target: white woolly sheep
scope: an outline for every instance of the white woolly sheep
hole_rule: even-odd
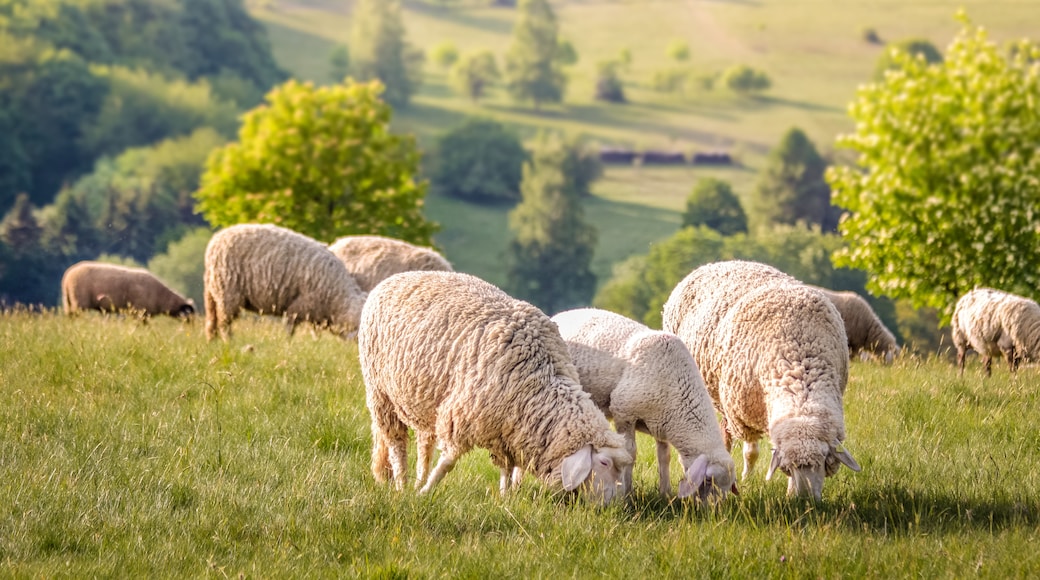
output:
[[[339,335],[346,336],[356,331],[362,307],[366,297],[342,263],[324,244],[291,230],[268,224],[241,224],[229,227],[214,234],[207,247],[205,255],[204,288],[207,338],[211,340],[219,332],[224,341],[229,339],[231,322],[243,310],[273,315],[285,315],[288,332],[291,336],[298,322],[310,322],[318,326],[326,326]]]
[[[744,479],[748,476],[758,457],[758,439],[768,433],[774,450],[766,479],[778,468],[789,476],[788,495],[821,497],[824,477],[835,474],[842,463],[858,472],[860,467],[842,445],[845,435],[842,401],[848,377],[849,355],[844,326],[834,305],[819,292],[772,267],[754,262],[730,261],[705,265],[694,270],[676,286],[663,309],[664,329],[677,335],[686,343],[703,374],[707,389],[722,416],[725,442],[729,448],[734,437],[744,441]]]
[[[625,438],[628,452],[636,458],[636,430],[649,434],[656,439],[660,493],[670,495],[670,443],[678,450],[685,471],[679,487],[679,498],[695,495],[703,500],[712,497],[724,497],[729,490],[736,492],[733,460],[723,441],[711,399],[706,390],[698,368],[687,348],[675,334],[653,330],[622,315],[598,309],[586,308],[562,312],[552,318],[567,343],[580,377],[581,386]],[[623,474],[623,491],[630,492],[632,485],[632,468],[628,467]]]
[[[432,249],[418,246],[396,239],[373,235],[344,236],[329,245],[329,249],[342,261],[363,291],[369,292],[382,280],[394,274],[407,271],[453,271],[452,266],[444,257]]]
[[[959,371],[963,373],[968,348],[977,351],[982,359],[987,377],[991,375],[992,357],[1003,354],[1011,372],[1015,372],[1021,359],[1040,357],[1040,307],[1035,301],[1013,294],[989,288],[977,288],[963,295],[956,304],[952,322],[952,337],[956,348]]]
[[[824,294],[836,307],[844,323],[851,357],[863,353],[869,353],[883,358],[886,364],[890,364],[899,350],[893,333],[886,327],[866,300],[856,292],[848,291],[836,291],[813,286]]]
[[[161,314],[177,317],[191,317],[195,312],[195,303],[170,288],[149,271],[138,268],[131,268],[99,262],[83,261],[69,267],[63,275],[61,286],[65,314],[73,314],[81,310],[118,311],[134,311],[146,317]]]
[[[500,489],[503,494],[518,483],[525,469],[550,483],[561,482],[567,492],[578,488],[605,504],[614,497],[623,470],[632,462],[623,438],[612,430],[607,420],[579,385],[577,371],[555,324],[535,306],[512,298],[492,285],[468,274],[441,272],[405,272],[386,279],[374,289],[364,307],[358,335],[358,348],[372,423],[372,473],[381,482],[391,476],[399,489],[404,488],[409,427],[415,430],[418,443],[417,482],[421,493],[430,492],[466,451],[478,446],[488,449],[493,463],[501,469]],[[428,471],[432,441],[436,440],[441,455],[432,472]]]

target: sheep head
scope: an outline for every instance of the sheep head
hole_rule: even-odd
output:
[[[772,457],[766,479],[770,479],[777,468],[789,477],[788,488],[788,496],[812,497],[817,500],[821,499],[824,479],[835,474],[842,464],[857,472],[861,470],[860,466],[844,448],[836,437],[824,438],[813,437],[812,432],[817,431],[807,419],[790,419],[774,428]]]
[[[590,444],[582,447],[572,454],[563,459],[561,467],[561,478],[565,491],[572,491],[579,488],[586,497],[604,506],[610,503],[620,493],[622,482],[621,475],[625,467],[632,464],[632,458],[624,449],[607,447],[596,449]]]
[[[687,467],[680,482],[678,497],[681,498],[693,496],[700,501],[707,502],[719,501],[725,498],[727,493],[731,492],[735,495],[739,495],[735,481],[735,472],[731,461],[728,467],[717,463],[709,465],[708,455],[701,454]]]

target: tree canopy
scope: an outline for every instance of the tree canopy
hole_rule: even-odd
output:
[[[930,63],[901,51],[894,56],[898,67],[890,71],[883,82],[862,86],[849,109],[857,131],[840,137],[837,144],[857,152],[856,165],[831,168],[828,175],[837,203],[849,212],[838,226],[849,246],[836,254],[835,262],[869,271],[871,289],[895,298],[910,298],[915,305],[939,308],[947,321],[959,296],[976,286],[987,286],[1035,297],[1040,279],[1040,80],[1040,46],[1024,41],[1002,50],[962,15],[963,26],[940,63]]]
[[[702,178],[694,187],[686,202],[686,210],[682,216],[682,227],[705,225],[725,236],[747,232],[747,217],[739,200],[733,192],[729,183],[715,178]]]
[[[532,102],[537,109],[542,103],[562,101],[567,79],[562,67],[576,58],[572,48],[568,51],[567,44],[562,43],[558,35],[558,25],[555,14],[546,0],[521,0],[510,46],[506,55],[505,79],[507,91],[516,100],[522,102]]]
[[[434,189],[439,193],[473,201],[489,202],[502,201],[512,202],[519,199],[523,165],[529,157],[519,138],[500,123],[491,119],[472,118],[468,120],[461,126],[445,134],[438,139],[432,159],[431,179]]]
[[[565,166],[577,156],[572,151],[574,144],[549,141],[543,138],[529,163],[523,166],[522,201],[509,215],[510,228],[514,234],[507,251],[507,288],[514,296],[529,301],[550,314],[590,303],[597,280],[590,267],[597,238],[596,228],[585,222],[581,197],[588,193],[578,190],[583,182],[567,178]]]
[[[351,19],[350,52],[351,66],[356,77],[363,81],[378,79],[385,86],[385,100],[395,106],[406,106],[421,83],[421,54],[408,46],[400,5],[397,0],[360,0],[354,4]]]
[[[427,184],[418,179],[419,153],[413,138],[390,133],[391,108],[381,99],[382,85],[377,81],[358,83],[350,80],[346,83],[316,88],[312,83],[288,82],[273,89],[266,97],[266,103],[244,114],[237,141],[215,151],[208,160],[200,189],[196,193],[198,211],[215,227],[247,222],[275,223],[327,242],[346,234],[381,234],[429,246],[437,225],[425,219],[422,210]]]
[[[778,144],[769,154],[753,191],[751,207],[753,221],[757,224],[794,224],[799,222],[820,226],[827,231],[833,231],[837,222],[837,211],[831,207],[831,190],[824,178],[827,162],[819,153],[813,143],[803,131],[793,127],[783,136]]]

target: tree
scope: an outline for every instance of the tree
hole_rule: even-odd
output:
[[[490,119],[470,119],[463,125],[438,138],[432,163],[431,179],[434,190],[442,194],[454,196],[473,201],[514,201],[520,199],[520,185],[524,162],[529,158],[519,138],[500,123]]]
[[[196,197],[198,210],[213,226],[227,226],[244,222],[276,223],[326,242],[350,234],[381,234],[428,246],[437,227],[421,214],[427,183],[418,180],[419,153],[413,137],[396,135],[389,130],[392,109],[380,99],[382,85],[377,81],[361,84],[355,82],[316,88],[313,84],[290,81],[269,91],[265,104],[244,114],[237,141],[214,151],[209,158]]]
[[[506,56],[506,87],[510,95],[519,102],[532,101],[536,109],[546,102],[560,102],[563,97],[567,78],[562,68],[572,56],[561,43],[558,34],[558,26],[554,12],[546,0],[521,0],[511,45]]]
[[[857,131],[840,137],[837,145],[856,151],[858,165],[832,168],[826,177],[835,190],[835,201],[848,211],[838,227],[849,246],[834,256],[837,263],[863,269],[871,274],[870,289],[890,297],[910,299],[914,305],[938,308],[947,322],[958,297],[978,285],[1035,297],[1040,279],[1040,187],[1036,178],[1040,173],[1040,75],[1035,64],[1040,58],[1040,46],[1024,41],[1005,52],[989,40],[984,29],[972,25],[962,14],[963,27],[949,48],[943,63],[930,64],[907,53],[896,54],[898,68],[888,73],[883,82],[862,86],[849,109]]]
[[[457,48],[453,42],[449,41],[442,41],[433,47],[431,51],[431,60],[439,67],[446,70],[451,68],[459,59],[459,53]]]
[[[350,55],[349,48],[344,45],[338,45],[330,52],[329,61],[330,79],[336,83],[343,82],[350,72]]]
[[[682,219],[682,227],[705,225],[725,236],[747,232],[747,217],[739,200],[728,183],[714,178],[703,178],[695,186],[687,200],[686,209]]]
[[[622,103],[626,102],[623,84],[620,78],[618,71],[621,65],[618,61],[603,61],[597,67],[597,76],[595,94],[596,99],[609,102]]]
[[[732,91],[741,94],[746,94],[765,91],[772,85],[769,77],[765,72],[754,69],[746,65],[735,65],[723,71],[721,78],[722,84]]]
[[[678,62],[687,62],[690,58],[690,50],[687,42],[679,39],[674,39],[669,42],[666,51],[667,57]]]
[[[354,73],[361,81],[379,79],[385,87],[385,100],[393,106],[406,106],[421,82],[421,54],[410,48],[405,39],[406,32],[402,21],[400,3],[396,0],[360,0],[354,4],[351,20],[351,36],[350,47]]]
[[[884,81],[885,73],[890,70],[897,69],[899,66],[897,54],[902,53],[910,55],[915,58],[920,58],[929,64],[937,64],[943,61],[942,53],[929,40],[912,38],[889,44],[879,58],[875,68],[874,81]]]
[[[777,223],[790,224],[801,222],[820,226],[826,231],[833,231],[836,225],[837,211],[831,207],[830,189],[823,177],[827,163],[803,131],[793,127],[782,138],[779,144],[770,152],[752,195],[753,220],[759,224]]]
[[[590,268],[597,237],[596,229],[584,221],[581,197],[585,192],[578,191],[573,180],[567,179],[564,168],[567,161],[569,144],[550,143],[543,140],[532,160],[524,166],[521,187],[523,201],[509,213],[510,228],[515,236],[508,246],[507,287],[512,294],[534,304],[549,314],[588,303],[595,289],[596,279]]]
[[[499,72],[494,55],[491,51],[485,50],[479,52],[467,54],[458,61],[453,69],[453,76],[457,87],[473,101],[477,101],[484,96],[487,88],[499,79]]]

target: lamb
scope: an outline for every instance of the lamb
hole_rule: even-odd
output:
[[[777,468],[789,476],[788,495],[822,497],[823,479],[836,473],[842,463],[857,472],[861,468],[844,447],[845,431],[842,402],[848,376],[849,354],[844,327],[835,306],[818,291],[769,266],[755,262],[729,261],[705,265],[694,270],[675,287],[663,309],[664,330],[677,334],[687,345],[700,368],[708,391],[722,417],[724,439],[728,449],[734,437],[744,441],[744,476],[746,480],[758,457],[758,440],[768,433],[774,450],[766,478],[770,479]]]
[[[1040,356],[1040,307],[1035,301],[1013,294],[989,288],[975,288],[957,300],[952,320],[952,335],[957,354],[959,373],[963,374],[967,350],[971,348],[981,355],[986,375],[991,376],[992,356],[1003,354],[1012,373],[1016,372],[1019,363],[1023,357],[1034,358]]]
[[[702,500],[725,495],[727,491],[736,492],[733,460],[724,443],[709,395],[706,390],[698,368],[686,346],[674,334],[653,330],[624,316],[603,310],[584,308],[562,312],[552,317],[568,346],[579,374],[581,385],[608,419],[613,418],[617,431],[624,436],[628,450],[634,460],[636,456],[636,430],[649,434],[656,439],[660,494],[671,495],[669,468],[671,443],[678,450],[685,474],[680,482],[678,498],[695,495]],[[632,487],[632,470],[630,466],[623,474],[623,492],[628,493]]]
[[[899,350],[894,335],[883,323],[865,299],[857,293],[849,291],[836,291],[813,286],[823,293],[836,307],[844,324],[851,356],[863,353],[870,353],[883,358],[886,364],[890,364]]]
[[[398,490],[406,484],[408,427],[417,431],[417,483],[421,493],[429,493],[454,466],[459,457],[477,445],[489,450],[492,461],[501,471],[500,490],[503,495],[520,483],[524,469],[570,492],[580,487],[584,493],[606,505],[615,497],[622,473],[632,462],[623,437],[611,430],[609,423],[579,384],[578,374],[555,324],[535,306],[512,298],[493,285],[467,274],[437,271],[399,273],[383,281],[371,293],[363,309],[358,336],[358,347],[373,435],[372,471],[377,481],[386,481],[391,475]],[[434,439],[441,453],[432,473],[428,469]]]
[[[64,273],[61,284],[64,313],[71,315],[82,310],[97,310],[105,312],[132,310],[146,318],[154,315],[163,314],[175,317],[190,318],[195,312],[194,302],[171,289],[153,274],[145,269],[124,267],[100,262],[82,261],[69,267]]]
[[[408,271],[453,271],[451,264],[436,251],[391,238],[371,235],[342,236],[328,247],[343,263],[364,292],[370,292],[379,282],[393,274]]]
[[[323,244],[302,234],[271,224],[238,224],[217,232],[211,239],[205,252],[204,289],[207,339],[212,340],[218,332],[225,341],[231,337],[231,321],[244,309],[262,314],[285,315],[288,333],[292,335],[298,322],[307,321],[345,337],[355,333],[366,296],[338,258]]]

